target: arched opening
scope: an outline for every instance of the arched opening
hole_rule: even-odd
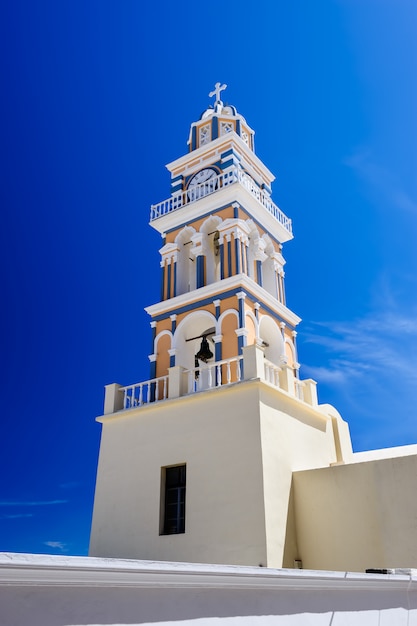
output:
[[[203,245],[203,249],[206,261],[206,278],[205,285],[211,284],[220,280],[220,265],[219,242],[219,233],[218,228],[222,221],[218,216],[211,216],[201,225],[200,232],[204,234]]]
[[[253,313],[247,311],[246,314],[245,326],[247,331],[247,345],[252,345],[256,342],[257,334],[257,326],[256,319]]]
[[[219,319],[219,323],[221,328],[222,340],[222,360],[233,359],[233,361],[228,364],[223,364],[221,368],[221,378],[224,383],[230,380],[230,382],[235,382],[240,378],[239,371],[240,366],[236,358],[239,354],[238,339],[236,331],[239,327],[239,317],[237,311],[233,309],[231,309],[224,312]]]
[[[216,331],[216,321],[214,316],[207,311],[195,311],[188,315],[178,326],[174,336],[174,346],[176,349],[176,363],[185,368],[188,372],[188,391],[208,389],[215,386],[215,373],[213,365],[215,361],[215,345],[212,338]],[[203,359],[196,359],[202,348],[203,338],[206,339],[211,356]]]
[[[191,254],[192,242],[191,238],[196,232],[194,228],[190,227],[185,227],[177,236],[175,241],[179,247],[176,270],[176,293],[179,295],[186,293],[196,288],[196,279],[195,260]]]
[[[265,243],[265,248],[264,250],[267,257],[262,265],[263,281],[263,286],[268,293],[277,298],[277,280],[276,276],[274,259],[272,257],[275,251],[271,240],[268,235],[264,235],[263,240]]]
[[[295,370],[295,352],[293,344],[286,340],[285,343],[285,354],[287,362],[287,364]]]
[[[265,358],[275,365],[280,365],[284,352],[283,338],[282,337],[281,331],[277,324],[271,317],[265,315],[261,317],[259,328],[259,335],[263,345]]]
[[[155,339],[154,349],[154,353],[156,356],[156,376],[158,377],[167,375],[170,364],[170,359],[168,350],[171,348],[172,336],[171,332],[167,331],[162,331]]]

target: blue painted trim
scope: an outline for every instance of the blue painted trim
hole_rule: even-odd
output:
[[[171,179],[171,184],[175,183],[176,182],[182,182],[182,180],[183,176],[180,174],[176,176]]]
[[[177,294],[177,262],[174,262],[173,266],[174,278],[174,291],[173,296],[175,297]]]
[[[240,256],[240,252],[239,248],[240,240],[237,238],[234,239],[235,247],[235,258],[236,274],[239,274],[241,270]]]
[[[161,321],[173,314],[179,315],[210,304],[213,304],[213,296],[209,297],[192,303],[157,316],[153,317],[153,321]],[[260,303],[263,309],[275,319],[281,322],[285,322],[288,328],[295,329],[295,326],[293,326],[262,302],[259,302],[259,297],[253,296],[248,289],[245,288],[246,297],[253,303],[258,302]],[[216,295],[216,299],[222,300],[235,295],[242,290],[242,286],[237,288],[220,293]]]
[[[204,286],[204,263],[205,257],[202,255],[198,255],[196,261],[196,289],[200,288]]]
[[[172,320],[171,321],[171,330],[172,334],[174,334],[176,330],[176,326],[177,324],[176,319]]]
[[[246,270],[248,276],[249,274],[249,260],[248,251],[248,247],[249,246],[245,245],[245,252],[244,252],[246,260]]]
[[[225,277],[225,270],[224,263],[225,259],[224,258],[224,243],[221,243],[219,246],[220,260],[220,269],[221,279],[223,280]]]
[[[170,357],[170,367],[174,367],[175,365],[175,356],[173,355],[171,356]]]
[[[174,186],[173,184],[171,187],[171,194],[173,194],[177,192],[182,190],[183,188],[183,187],[182,183],[179,183]]]
[[[257,281],[256,281],[262,288],[262,263],[260,260],[256,260],[256,265]]]
[[[236,132],[240,137],[241,129],[241,123],[239,119],[237,119],[236,122]]]
[[[212,119],[212,140],[218,138],[218,118],[215,116],[213,116]]]
[[[230,149],[222,153],[221,154],[221,158],[222,160],[226,157],[235,154],[235,150],[234,152],[233,148],[230,148]]]
[[[156,329],[156,325],[153,329],[152,327],[152,339],[151,354],[155,353],[154,352],[155,347]]]
[[[170,299],[171,297],[171,277],[172,267],[172,263],[169,263],[167,270],[167,299]]]
[[[231,241],[228,241],[227,244],[228,263],[228,277],[232,276],[232,264],[231,245]]]
[[[216,320],[218,320],[220,316],[220,305],[216,306],[215,307],[215,314]]]
[[[244,300],[243,298],[239,298],[238,303],[239,323],[239,328],[243,328],[244,326]]]
[[[156,361],[150,363],[150,375],[151,379],[156,378]]]
[[[239,216],[239,207],[233,207],[233,214],[235,219],[237,219]]]
[[[231,166],[233,166],[235,164],[233,159],[229,159],[228,161],[222,163],[222,169],[224,170]]]
[[[164,296],[165,278],[165,264],[164,264],[161,269],[161,300],[162,302],[165,298]]]
[[[219,342],[215,344],[215,362],[221,361],[222,359],[222,342]],[[216,366],[215,371],[215,382],[216,386],[217,386],[219,382],[218,378],[218,370]],[[220,376],[221,378],[221,374],[222,366],[220,366]]]
[[[197,146],[197,142],[196,137],[197,137],[196,132],[196,126],[193,126],[192,129],[191,148],[191,150],[195,150]]]
[[[242,348],[244,347],[244,343],[245,337],[243,336],[238,336],[238,354],[241,355],[242,353]]]

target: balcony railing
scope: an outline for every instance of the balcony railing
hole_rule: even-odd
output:
[[[157,204],[151,206],[150,222],[192,203],[225,187],[237,183],[241,184],[285,229],[288,233],[292,234],[292,224],[291,219],[287,217],[271,199],[269,194],[266,191],[259,188],[251,177],[242,170],[238,168],[233,168],[197,186],[192,189],[184,190],[174,194],[169,198]]]
[[[118,392],[123,393],[123,409],[129,409],[135,407],[142,406],[151,402],[156,402],[160,400],[165,400],[168,396],[168,376],[163,376],[163,377],[152,379],[151,380],[120,388]]]
[[[193,368],[184,372],[187,377],[187,384],[188,394],[230,384],[233,382],[239,382],[242,378],[242,365],[243,357],[237,357],[203,365],[197,368]]]
[[[116,383],[106,386],[104,414],[108,414],[137,408],[159,402],[230,385],[243,381],[257,379],[265,382],[297,400],[312,406],[317,406],[316,382],[310,379],[302,381],[295,377],[293,368],[284,363],[277,365],[264,358],[263,349],[255,344],[243,348],[243,355],[211,363],[205,364],[195,368],[186,369],[180,366],[170,367],[168,375],[122,387]]]

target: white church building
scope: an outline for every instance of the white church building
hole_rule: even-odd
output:
[[[226,85],[216,84],[213,103],[190,128],[187,153],[166,166],[171,174],[171,197],[152,206],[150,225],[161,234],[161,300],[148,307],[153,344],[150,379],[130,385],[107,384],[103,415],[98,418],[102,428],[89,557],[45,557],[33,555],[0,555],[0,601],[9,613],[5,624],[200,624],[287,624],[292,625],[417,624],[417,445],[353,454],[348,425],[334,407],[317,403],[316,381],[300,379],[296,340],[299,318],[288,306],[285,298],[283,245],[293,237],[291,221],[271,199],[273,175],[255,153],[253,131],[234,106],[224,105],[220,96]]]

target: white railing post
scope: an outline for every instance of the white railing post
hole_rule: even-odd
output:
[[[239,357],[236,363],[236,373],[237,381],[241,382],[241,360]]]
[[[169,380],[168,387],[168,398],[176,398],[185,395],[186,391],[184,389],[184,373],[185,369],[181,366],[174,366],[169,368],[168,369],[168,376]]]
[[[279,372],[280,386],[281,388],[289,393],[294,396],[295,394],[295,379],[293,369],[287,364],[282,364],[280,374]]]
[[[231,380],[231,374],[230,361],[228,361],[226,367],[226,376],[227,384],[230,384]]]
[[[120,390],[122,385],[115,383],[113,383],[105,386],[104,413],[104,415],[110,414],[123,409],[124,399],[123,393]]]
[[[219,363],[216,367],[217,371],[217,377],[216,375],[217,381],[217,385],[219,388],[222,384],[222,368],[220,364]]]
[[[247,380],[257,378],[264,380],[265,376],[264,359],[264,349],[256,344],[242,347],[243,359],[243,363],[244,379]]]
[[[317,382],[312,379],[307,379],[303,381],[304,387],[304,401],[312,406],[318,406],[317,387]]]

